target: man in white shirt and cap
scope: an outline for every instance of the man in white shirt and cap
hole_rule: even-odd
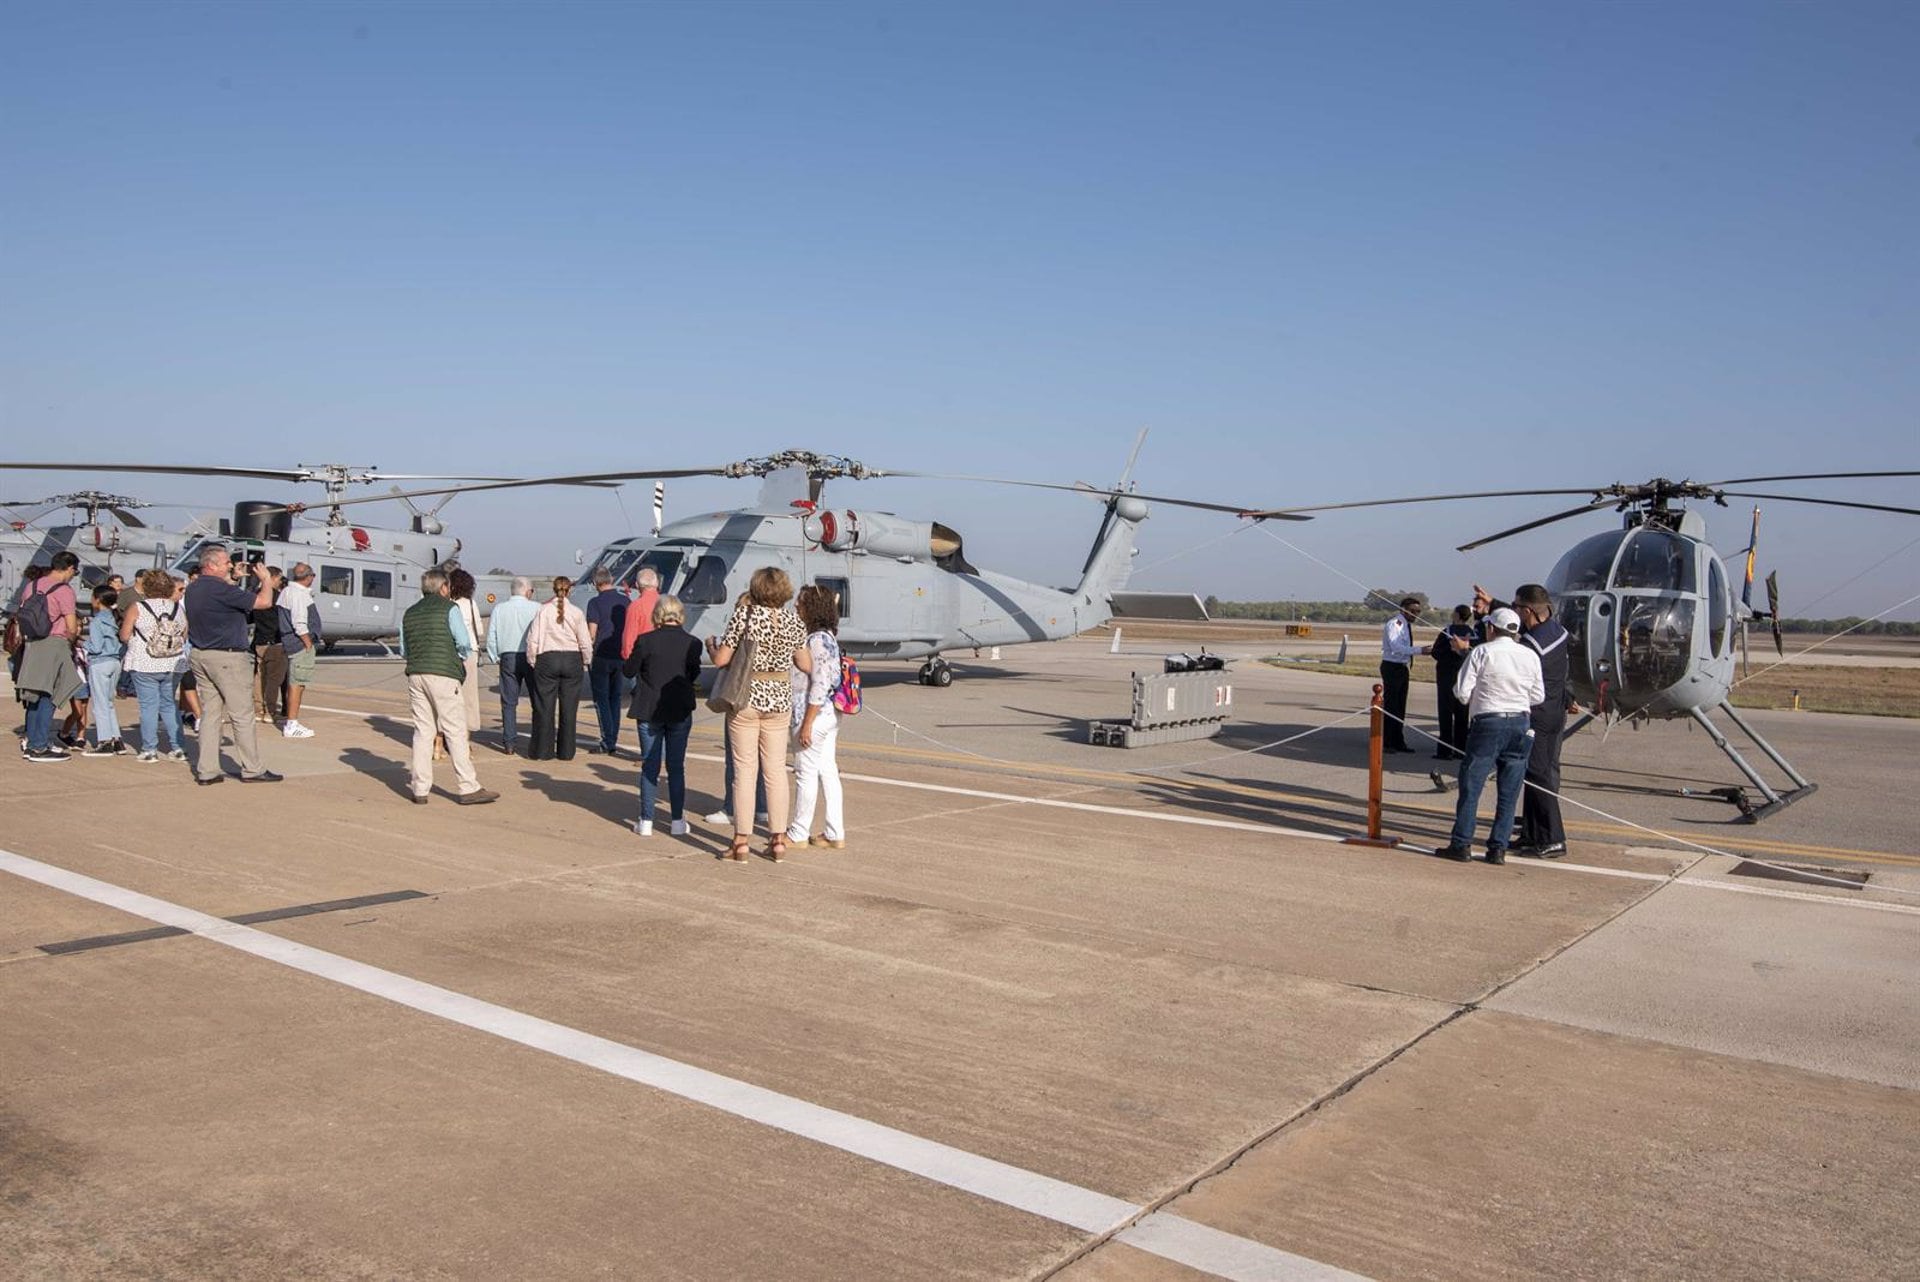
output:
[[[1448,845],[1437,853],[1460,862],[1469,860],[1481,793],[1489,773],[1497,772],[1497,806],[1485,853],[1488,863],[1504,864],[1531,749],[1530,710],[1546,698],[1545,684],[1539,655],[1519,643],[1520,617],[1504,606],[1487,615],[1487,641],[1469,651],[1455,683],[1455,696],[1469,708],[1466,754],[1460,768],[1455,821]]]

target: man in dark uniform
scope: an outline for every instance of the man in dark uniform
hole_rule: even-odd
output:
[[[1400,602],[1400,610],[1385,622],[1382,632],[1382,657],[1379,671],[1382,679],[1385,722],[1383,729],[1384,751],[1388,753],[1410,753],[1414,751],[1405,740],[1405,721],[1410,681],[1410,664],[1415,652],[1413,629],[1423,605],[1419,597],[1407,597]]]
[[[1435,662],[1436,687],[1439,727],[1439,742],[1433,754],[1439,761],[1464,759],[1468,725],[1467,705],[1454,696],[1454,685],[1465,660],[1465,652],[1477,638],[1469,607],[1463,604],[1455,607],[1450,624],[1436,638],[1428,649]]]
[[[1523,630],[1520,642],[1539,655],[1546,692],[1543,702],[1531,709],[1529,720],[1534,739],[1527,770],[1517,841],[1511,853],[1524,857],[1555,858],[1565,855],[1567,848],[1559,799],[1561,747],[1568,714],[1569,634],[1555,617],[1551,596],[1543,585],[1530,583],[1516,589],[1511,607],[1520,615]],[[1477,583],[1474,589],[1474,613],[1482,618],[1509,603],[1495,601]]]

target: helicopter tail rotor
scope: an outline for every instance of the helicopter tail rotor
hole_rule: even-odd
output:
[[[1777,571],[1771,571],[1765,579],[1771,633],[1778,657],[1784,657],[1784,648],[1781,625]]]

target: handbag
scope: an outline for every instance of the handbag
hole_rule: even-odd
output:
[[[754,662],[757,657],[757,643],[749,627],[742,628],[742,639],[727,667],[722,670],[707,701],[707,706],[711,711],[730,715],[749,707]]]

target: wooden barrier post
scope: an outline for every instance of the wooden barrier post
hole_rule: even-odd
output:
[[[1346,843],[1388,848],[1397,847],[1402,840],[1397,837],[1383,837],[1382,830],[1385,714],[1383,704],[1384,685],[1375,683],[1370,705],[1369,740],[1369,776],[1367,814],[1367,830],[1364,836],[1350,836],[1344,839]]]

